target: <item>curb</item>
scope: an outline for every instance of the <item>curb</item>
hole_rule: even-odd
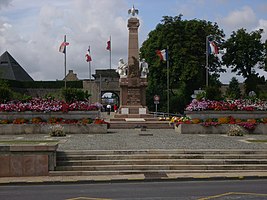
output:
[[[170,178],[166,177],[160,178],[129,178],[125,179],[121,178],[115,179],[105,179],[93,180],[95,179],[88,180],[84,179],[70,180],[65,179],[61,180],[40,180],[42,179],[37,180],[27,181],[19,180],[9,181],[3,182],[0,177],[0,186],[3,185],[38,185],[59,184],[86,184],[107,183],[115,183],[136,182],[159,182],[180,181],[209,181],[230,180],[248,180],[263,179],[267,179],[267,175],[259,176],[261,175],[257,175],[253,176],[254,175],[250,176],[202,176],[204,177],[199,176]]]

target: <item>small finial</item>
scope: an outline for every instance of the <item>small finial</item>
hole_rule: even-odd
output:
[[[135,9],[134,4],[132,8],[128,10],[128,14],[130,14],[134,17],[136,13],[137,15],[139,13],[138,9]]]

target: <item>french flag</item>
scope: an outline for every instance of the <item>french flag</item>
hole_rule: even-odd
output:
[[[166,61],[168,58],[168,53],[167,49],[162,49],[164,50],[157,50],[156,53],[160,58],[160,60],[162,60]]]
[[[88,62],[92,61],[92,59],[90,53],[90,47],[89,47],[85,56],[86,58],[87,63]]]
[[[209,42],[208,49],[208,53],[211,54],[218,55],[219,53],[219,49],[215,42],[213,41],[207,41]]]

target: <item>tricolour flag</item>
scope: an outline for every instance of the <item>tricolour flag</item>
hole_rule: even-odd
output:
[[[156,53],[160,58],[160,60],[162,60],[166,61],[168,58],[168,53],[167,49],[162,49],[164,50],[157,50]]]
[[[111,40],[109,40],[107,41],[107,45],[106,49],[110,51],[111,51]]]
[[[215,54],[215,55],[219,54],[219,49],[215,42],[213,41],[207,41],[209,42],[208,45],[208,53],[211,54]]]
[[[61,52],[65,54],[66,50],[66,46],[70,45],[69,44],[68,42],[62,42],[59,48],[59,52]]]
[[[92,59],[90,53],[90,45],[85,56],[86,58],[87,63],[88,62],[92,61]]]

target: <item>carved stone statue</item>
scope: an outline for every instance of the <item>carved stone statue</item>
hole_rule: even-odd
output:
[[[128,10],[128,14],[129,14],[133,15],[131,16],[134,17],[136,16],[134,15],[139,13],[138,9],[135,9],[134,4],[132,8]]]
[[[118,67],[116,71],[120,76],[127,76],[127,72],[128,66],[126,62],[125,64],[123,60],[121,57],[118,64]]]
[[[141,77],[142,78],[146,78],[148,73],[149,73],[148,65],[145,61],[145,59],[142,59],[140,63]]]

